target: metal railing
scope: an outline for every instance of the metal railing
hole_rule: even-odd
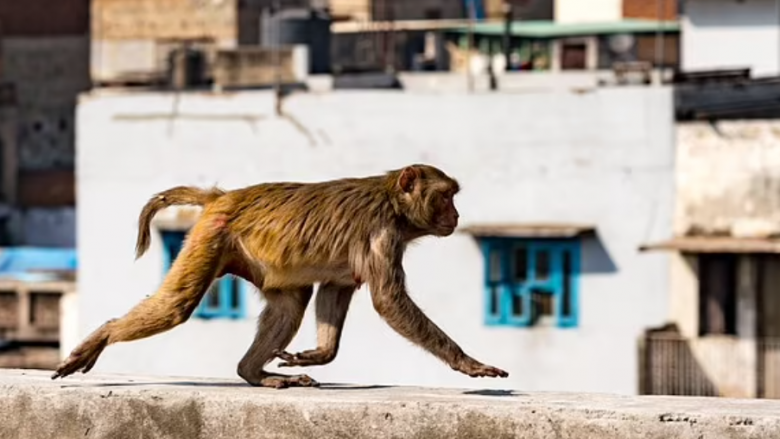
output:
[[[706,336],[695,338],[688,338],[675,334],[662,333],[645,336],[640,344],[640,393],[656,395],[751,397],[780,399],[780,338],[742,338],[731,336]]]

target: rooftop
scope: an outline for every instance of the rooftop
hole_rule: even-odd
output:
[[[679,23],[675,21],[663,21],[640,19],[624,19],[607,22],[579,23],[559,23],[550,20],[530,21],[514,21],[511,25],[511,34],[516,37],[537,38],[541,39],[550,38],[559,38],[579,36],[650,33],[654,33],[660,31],[666,33],[677,33],[680,29]],[[492,23],[478,23],[473,26],[473,34],[484,35],[504,35],[504,23]],[[467,26],[461,25],[452,29],[453,32],[466,33],[470,30]]]

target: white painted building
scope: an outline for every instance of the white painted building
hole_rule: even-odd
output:
[[[672,232],[674,139],[671,92],[668,88],[618,88],[576,93],[564,90],[518,94],[486,94],[366,91],[295,94],[284,102],[289,119],[274,116],[272,94],[263,91],[226,94],[191,93],[178,96],[148,92],[84,95],[78,110],[79,287],[78,314],[68,309],[64,318],[78,320],[78,331],[65,335],[63,356],[104,320],[122,315],[161,283],[167,263],[163,235],[175,253],[175,233],[163,229],[177,226],[176,213],[160,214],[149,253],[133,261],[138,212],[151,194],[178,184],[217,185],[228,188],[279,180],[311,181],[373,174],[417,162],[433,163],[460,180],[463,192],[456,199],[464,230],[444,239],[427,238],[409,249],[405,261],[411,295],[427,314],[476,359],[510,371],[509,379],[473,379],[457,373],[394,333],[373,310],[366,287],[359,291],[347,319],[341,352],[329,366],[301,369],[322,382],[336,382],[635,393],[637,389],[637,339],[646,327],[662,323],[667,315],[668,254],[639,254],[639,244],[667,237]],[[236,377],[236,365],[252,341],[262,301],[249,289],[237,293],[240,303],[228,318],[194,316],[184,325],[149,339],[108,347],[94,370],[107,372]],[[539,252],[514,258],[517,240],[498,241],[493,249],[506,248],[496,259],[488,258],[473,232],[497,224],[503,232],[540,233],[539,223],[548,223],[547,231],[566,238],[532,240],[525,243]],[[539,300],[541,319],[532,319],[530,301],[520,311],[508,300],[499,304],[505,315],[493,315],[490,260],[500,261],[507,276],[497,286],[530,292],[523,300]],[[289,350],[297,351],[315,346],[314,317],[311,308]],[[512,271],[526,271],[518,282]]]
[[[681,65],[684,70],[701,70],[735,68],[751,68],[754,76],[777,75],[780,71],[780,7],[775,0],[685,0],[681,22]]]
[[[618,21],[623,18],[623,0],[591,0],[587,1],[577,0],[554,0],[554,13],[555,21],[562,23],[606,22]]]

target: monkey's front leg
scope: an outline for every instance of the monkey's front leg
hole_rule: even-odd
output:
[[[467,355],[451,338],[427,317],[408,295],[405,285],[405,275],[401,262],[401,251],[395,246],[398,242],[380,240],[372,243],[372,247],[383,250],[373,252],[368,258],[369,282],[372,300],[375,309],[386,322],[398,333],[414,343],[422,347],[449,365],[452,369],[474,377],[507,377],[509,373],[498,368],[484,364]]]
[[[334,360],[337,354],[344,323],[356,286],[342,286],[326,283],[320,286],[316,296],[316,311],[318,348],[316,348],[293,354],[285,351],[276,351],[276,356],[285,361],[278,365],[279,367],[308,366],[315,366],[328,364]]]

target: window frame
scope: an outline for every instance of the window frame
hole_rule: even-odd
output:
[[[697,298],[699,303],[698,324],[698,333],[700,337],[738,336],[738,313],[740,266],[741,256],[733,253],[699,253],[697,257],[697,271],[698,285]],[[719,287],[724,288],[723,297],[717,297],[717,291],[711,284],[713,274],[721,276]],[[714,316],[712,312],[717,312],[723,320],[722,328],[718,328],[711,320]],[[717,305],[717,310],[710,309],[710,305]]]
[[[193,313],[194,317],[202,319],[243,319],[247,316],[246,301],[247,281],[232,275],[225,275],[215,280],[209,288],[211,288],[216,284],[218,291],[219,306],[210,306],[206,296],[210,292],[206,293]],[[163,276],[167,275],[175,258],[181,250],[188,231],[187,230],[159,229],[163,253]],[[177,240],[178,249],[175,257],[171,251],[171,239]],[[234,288],[237,288],[237,295],[235,307],[230,306],[232,301],[231,295]]]
[[[573,328],[579,326],[579,281],[580,273],[581,241],[577,238],[502,238],[483,238],[480,243],[483,254],[484,268],[484,323],[489,326],[505,326],[526,328],[536,326],[539,317],[531,311],[533,290],[538,288],[553,296],[553,312],[554,326],[561,328]],[[525,281],[519,282],[513,279],[513,267],[517,253],[517,248],[526,247],[527,256]],[[535,279],[537,256],[541,250],[549,253],[549,276],[545,279],[539,280]],[[561,298],[565,295],[564,256],[568,251],[571,265],[568,278],[569,312],[568,317],[562,314],[563,302]],[[498,281],[492,278],[491,256],[493,252],[498,252],[500,266]],[[512,312],[512,295],[520,295],[522,314],[516,317]],[[497,289],[498,306],[494,306],[493,290]],[[498,315],[492,312],[494,307],[498,310]]]

